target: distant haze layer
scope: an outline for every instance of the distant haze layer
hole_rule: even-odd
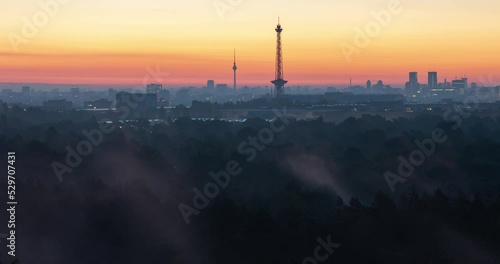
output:
[[[275,29],[279,15],[283,29],[284,74],[290,85],[315,85],[348,84],[351,77],[354,84],[363,84],[368,80],[380,80],[398,87],[408,80],[408,71],[418,71],[420,83],[427,83],[427,71],[437,71],[440,82],[467,75],[471,81],[482,82],[500,71],[500,23],[498,23],[499,1],[431,0],[412,1],[408,0],[319,0],[315,1],[297,0],[251,0],[196,0],[176,1],[154,0],[139,1],[97,0],[39,0],[33,1],[1,1],[0,8],[3,12],[0,24],[0,82],[120,85],[138,86],[143,83],[149,67],[169,74],[161,79],[163,84],[203,86],[209,78],[218,83],[232,84],[233,49],[236,49],[238,85],[270,85],[269,81],[274,79],[276,40]]]

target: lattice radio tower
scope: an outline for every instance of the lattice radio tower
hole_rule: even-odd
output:
[[[274,96],[277,97],[281,97],[284,93],[284,86],[288,81],[284,80],[283,69],[282,47],[281,38],[281,33],[283,30],[281,26],[278,17],[278,24],[275,30],[277,33],[276,61],[275,68],[275,80],[271,81],[275,86],[274,92]]]

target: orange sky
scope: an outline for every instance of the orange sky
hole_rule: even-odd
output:
[[[39,1],[1,1],[0,10],[8,10],[0,23],[0,31],[6,34],[0,41],[0,82],[32,82],[77,84],[139,85],[147,72],[146,68],[160,66],[161,71],[169,74],[163,81],[164,86],[188,85],[203,86],[208,78],[220,83],[232,83],[232,49],[237,49],[238,85],[269,85],[274,76],[275,43],[276,37],[274,30],[279,14],[283,26],[284,64],[285,77],[291,85],[328,85],[347,84],[352,76],[354,84],[363,84],[369,79],[400,86],[406,81],[409,71],[419,71],[421,83],[425,83],[427,71],[438,71],[440,81],[465,74],[474,82],[481,77],[495,76],[500,70],[500,54],[498,50],[500,39],[500,24],[497,16],[500,6],[498,1],[476,0],[473,5],[465,0],[444,0],[439,3],[429,0],[413,1],[401,0],[398,11],[392,13],[390,21],[371,37],[369,45],[362,47],[355,45],[356,28],[364,29],[367,24],[376,21],[371,12],[395,11],[387,6],[392,0],[375,0],[339,1],[319,0],[314,2],[302,0],[287,1],[241,0],[224,13],[218,13],[213,3],[231,3],[227,0],[197,0],[175,1],[147,0],[139,2],[111,0],[104,1],[90,0],[42,0],[43,3],[58,3],[47,9],[39,5]],[[24,19],[38,23],[37,33],[29,36],[23,32]],[[358,53],[351,56],[349,62],[342,52],[341,45],[359,48]],[[15,38],[24,40],[17,45],[11,43]],[[68,2],[60,5],[57,1]]]

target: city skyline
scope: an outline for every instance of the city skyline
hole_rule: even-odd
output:
[[[348,84],[351,77],[354,84],[363,84],[368,80],[380,80],[397,87],[403,87],[409,71],[419,72],[421,76],[430,71],[439,71],[439,82],[468,75],[470,82],[480,82],[479,78],[494,75],[500,68],[499,54],[495,49],[500,37],[500,27],[495,22],[495,9],[500,8],[500,3],[479,0],[472,6],[464,1],[446,1],[440,4],[425,0],[417,2],[401,1],[398,14],[393,14],[387,26],[382,27],[379,35],[370,38],[370,44],[351,56],[351,62],[347,61],[340,47],[343,42],[353,46],[357,28],[364,28],[367,23],[376,21],[373,14],[386,11],[389,1],[361,1],[357,3],[341,3],[321,2],[311,6],[302,1],[287,4],[287,10],[280,9],[280,0],[267,5],[260,1],[249,3],[243,1],[220,15],[210,1],[191,3],[166,3],[158,1],[149,1],[151,5],[145,8],[144,4],[89,1],[85,3],[71,1],[58,7],[45,26],[37,28],[38,34],[17,46],[17,52],[13,49],[12,36],[23,36],[23,17],[29,18],[45,9],[34,3],[2,3],[1,7],[11,11],[0,24],[0,29],[7,34],[0,41],[0,83],[39,83],[137,86],[144,75],[146,67],[158,65],[169,74],[164,83],[164,87],[181,86],[202,86],[209,79],[221,83],[231,84],[233,79],[232,65],[235,47],[238,51],[238,86],[250,85],[267,87],[274,74],[275,36],[274,29],[278,14],[285,29],[283,33],[285,40],[283,47],[285,70],[291,86],[306,85],[326,86]],[[252,17],[258,9],[259,18]],[[121,12],[112,12],[116,7]],[[461,14],[464,19],[455,19]]]
[[[5,89],[20,90],[24,85],[28,85],[38,89],[49,90],[54,88],[61,89],[79,88],[91,90],[94,89],[109,89],[107,88],[144,90],[150,83],[154,83],[155,79],[151,79],[152,82],[145,84],[114,84],[116,83],[104,84],[74,83],[40,83],[18,82],[0,82],[0,89]],[[343,82],[319,84],[302,84],[286,85],[285,92],[287,87],[294,88],[300,87],[319,88],[331,88],[346,89],[352,87],[366,87],[367,82],[375,83],[381,81],[386,85],[393,87],[391,88],[405,90],[405,82],[408,82],[408,72],[405,72],[401,78],[402,82],[396,84],[388,82],[381,78],[359,79],[354,79],[350,78]],[[434,71],[426,71],[424,72],[409,72],[418,74],[416,81],[420,84],[427,86],[430,81],[428,74],[436,74],[434,79],[435,85],[440,84],[450,83],[454,80],[461,80],[464,78],[468,79],[469,83],[474,83],[481,87],[495,87],[500,85],[496,80],[492,74],[485,76],[480,76],[477,78],[470,78],[467,74],[457,75],[449,79],[447,76],[436,75],[440,72]],[[204,83],[188,84],[179,84],[169,83],[168,79],[160,78],[166,81],[166,83],[155,81],[161,84],[165,89],[178,89],[187,88],[202,89],[208,87],[207,82],[213,82],[213,85],[231,85],[231,90],[234,90],[235,79],[221,81],[219,80],[205,80]],[[267,89],[272,89],[274,85],[265,83],[247,84],[241,84],[237,80],[236,85],[238,90],[245,87]],[[235,70],[231,70],[233,73],[233,79]]]
[[[0,187],[6,192],[0,195],[6,213],[0,229],[0,264],[179,263],[193,264],[360,263],[500,263],[500,66],[500,0],[185,0],[20,0],[0,1],[0,148],[4,154],[4,175]]]

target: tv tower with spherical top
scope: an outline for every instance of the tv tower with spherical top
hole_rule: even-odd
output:
[[[284,86],[288,81],[284,80],[283,69],[282,50],[281,37],[281,33],[283,30],[281,26],[278,17],[278,24],[275,30],[277,33],[277,45],[276,52],[275,73],[275,80],[271,81],[275,86],[275,97],[281,97],[284,93]]]
[[[232,68],[234,72],[234,92],[236,92],[236,73],[237,69],[235,57],[235,49],[234,52],[234,57],[233,68]]]

